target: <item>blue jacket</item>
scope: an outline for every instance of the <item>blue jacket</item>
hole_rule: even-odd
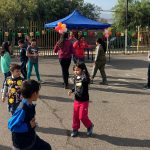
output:
[[[12,133],[12,141],[14,146],[18,148],[25,148],[31,145],[35,142],[36,133],[34,128],[31,128],[30,122],[35,116],[35,105],[32,104],[32,105],[28,103],[28,101],[24,99],[20,104],[13,115],[8,121],[8,127],[9,129]]]
[[[11,132],[28,132],[29,128],[28,124],[24,122],[25,116],[25,111],[24,109],[20,107],[21,108],[17,108],[17,109],[13,115],[8,121],[8,128],[9,128]],[[28,106],[29,106],[29,105],[27,101],[28,100],[25,100],[21,101]]]

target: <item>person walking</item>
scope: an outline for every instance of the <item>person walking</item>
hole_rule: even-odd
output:
[[[69,88],[68,85],[69,72],[69,68],[71,63],[71,60],[73,52],[73,46],[69,39],[68,38],[68,33],[63,33],[60,37],[59,41],[56,44],[54,48],[54,52],[56,53],[58,52],[59,61],[61,66],[63,79],[64,88],[67,89]]]
[[[93,80],[98,70],[100,71],[102,78],[102,82],[99,83],[105,85],[107,85],[108,84],[107,79],[106,73],[105,72],[106,56],[105,57],[106,50],[106,46],[104,42],[100,37],[98,40],[97,38],[96,45],[96,53],[93,67],[92,72],[91,79],[91,83],[93,83]]]
[[[1,56],[1,70],[4,75],[4,79],[2,87],[2,92],[3,90],[5,81],[7,77],[11,76],[10,67],[11,62],[10,49],[11,44],[7,41],[8,42],[4,42],[2,43]]]

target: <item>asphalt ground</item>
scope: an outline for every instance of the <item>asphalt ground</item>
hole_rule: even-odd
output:
[[[94,84],[90,85],[90,96],[89,117],[94,124],[94,131],[92,137],[86,137],[86,129],[81,122],[80,135],[76,138],[71,138],[70,136],[72,121],[73,101],[73,97],[68,97],[67,93],[68,91],[63,88],[62,81],[61,71],[58,59],[53,57],[45,58],[41,58],[39,62],[40,64],[40,69],[41,79],[45,81],[45,84],[43,84],[40,92],[40,97],[37,102],[36,112],[37,110],[36,119],[38,125],[37,129],[37,134],[46,141],[49,142],[54,150],[146,150],[150,149],[150,91],[143,88],[144,85],[147,79],[147,70],[148,64],[147,59],[147,55],[140,54],[138,55],[112,55],[110,62],[107,62],[106,69],[109,86],[100,85],[99,83],[101,79],[99,71],[94,80]],[[0,150],[10,150],[12,145],[11,140],[11,135],[7,127],[7,121],[10,116],[11,115],[7,112],[6,103],[0,102]],[[90,73],[92,69],[92,62],[87,60],[86,64]],[[72,76],[72,71],[73,61],[69,69]],[[1,84],[3,80],[3,76],[1,72],[0,76]],[[30,78],[37,79],[34,75]],[[17,61],[13,59],[13,63]]]

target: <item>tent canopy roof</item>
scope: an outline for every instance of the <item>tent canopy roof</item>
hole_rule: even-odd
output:
[[[57,26],[58,22],[63,22],[61,23],[66,24],[68,29],[102,29],[110,27],[112,25],[108,24],[102,23],[89,19],[86,17],[82,15],[76,10],[68,16],[64,18],[51,23],[45,24],[45,28],[53,28]]]

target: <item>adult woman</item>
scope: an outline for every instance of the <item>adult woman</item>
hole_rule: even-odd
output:
[[[10,46],[11,46],[9,42],[7,41],[8,42],[4,42],[2,43],[1,56],[1,70],[4,75],[4,80],[3,85],[4,87],[4,83],[7,77],[10,76],[11,76],[10,67],[11,60],[10,53]]]
[[[64,83],[64,85],[65,89],[69,88],[68,85],[69,71],[69,67],[71,63],[71,59],[73,52],[73,46],[69,39],[68,38],[68,33],[65,33],[61,35],[59,40],[56,44],[54,48],[54,52],[56,53],[58,52],[59,61],[61,66],[63,79]]]
[[[75,42],[74,41],[73,47],[75,50],[74,61],[75,63],[80,62],[84,62],[84,55],[85,57],[84,53],[84,49],[87,48],[88,48],[88,46],[87,42],[86,42],[84,37],[82,36],[80,36],[78,40]]]
[[[106,58],[105,54],[106,50],[106,46],[104,41],[100,38],[96,41],[96,54],[93,68],[92,73],[91,79],[91,83],[93,83],[93,80],[96,74],[98,69],[99,69],[102,77],[102,82],[100,82],[100,84],[107,85],[108,83],[107,84],[107,79],[105,71]]]

